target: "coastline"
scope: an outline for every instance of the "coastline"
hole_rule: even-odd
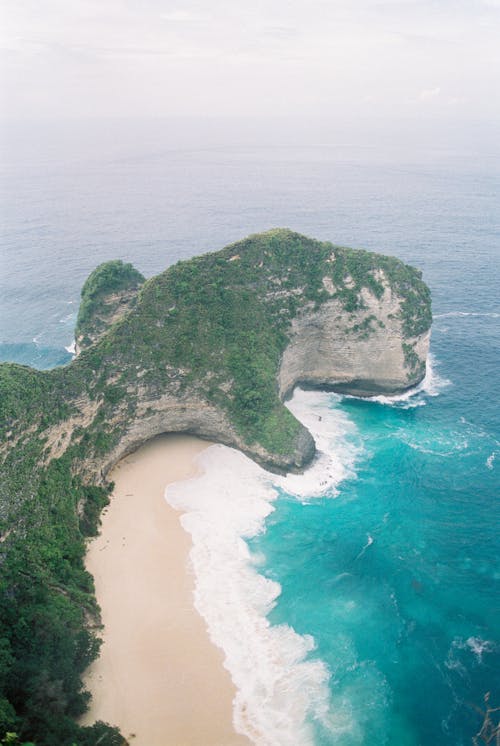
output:
[[[89,542],[85,566],[94,575],[97,599],[102,611],[103,641],[100,656],[87,671],[85,682],[93,697],[90,708],[81,721],[86,726],[99,719],[117,725],[134,746],[242,746],[251,742],[234,731],[232,723],[232,703],[236,690],[223,664],[223,653],[211,643],[204,621],[193,606],[194,578],[188,570],[188,558],[191,542],[180,523],[180,514],[166,503],[164,493],[167,485],[195,474],[193,460],[208,444],[194,437],[168,435],[151,441],[117,465],[110,476],[116,485],[109,506],[103,510],[101,534]]]

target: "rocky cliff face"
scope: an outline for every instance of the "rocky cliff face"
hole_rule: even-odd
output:
[[[96,420],[110,435],[108,449],[97,457],[86,459],[85,469],[105,475],[116,461],[155,435],[167,432],[188,432],[241,449],[271,471],[301,470],[312,458],[316,449],[309,433],[281,405],[298,383],[363,396],[398,393],[418,383],[425,373],[430,318],[428,292],[417,271],[392,258],[322,244],[287,231],[272,231],[240,242],[212,255],[182,263],[140,287],[136,273],[127,266],[126,281],[122,282],[123,267],[110,262],[94,272],[86,286],[99,287],[96,303],[83,291],[85,304],[84,329],[88,354],[78,360],[96,381],[104,384],[100,416]],[[117,294],[115,279],[107,293],[101,278],[107,278],[117,272],[123,288]]]
[[[81,352],[69,367],[44,373],[30,371],[30,391],[40,392],[39,401],[32,401],[23,382],[27,376],[11,365],[8,374],[15,390],[11,399],[17,407],[26,399],[24,419],[6,412],[9,437],[4,444],[5,453],[30,429],[44,446],[40,462],[46,465],[67,452],[74,453],[73,468],[89,482],[103,480],[114,463],[152,437],[165,432],[187,432],[240,449],[269,469],[283,472],[303,469],[315,454],[313,438],[282,404],[297,383],[365,396],[398,393],[418,383],[424,375],[430,328],[430,296],[419,272],[391,257],[332,246],[285,230],[275,230],[247,238],[216,253],[179,263],[147,282],[132,266],[110,261],[95,270],[84,286],[77,330]]]
[[[130,264],[126,264],[119,260],[112,260],[101,265],[94,270],[86,281],[82,289],[80,307],[75,332],[75,347],[77,355],[84,349],[96,343],[111,325],[123,317],[133,306],[137,297],[138,288],[144,283],[144,277]]]
[[[299,470],[312,460],[315,453],[315,446],[313,438],[305,428],[301,427],[289,453],[278,456],[256,442],[250,446],[235,428],[224,411],[193,395],[177,397],[166,394],[155,399],[150,399],[144,394],[140,399],[136,417],[126,425],[118,443],[104,458],[87,463],[86,470],[89,479],[94,479],[99,472],[104,478],[117,462],[156,436],[166,433],[187,433],[241,450],[269,470],[280,473]]]
[[[290,340],[282,357],[278,379],[281,398],[285,398],[290,395],[297,384],[331,389],[340,392],[367,397],[379,394],[393,394],[401,392],[417,384],[424,374],[430,336],[429,330],[408,338],[404,333],[401,312],[401,297],[392,290],[382,272],[379,278],[385,288],[379,299],[366,288],[361,291],[362,308],[349,314],[345,313],[341,302],[337,299],[328,300],[317,310],[312,305],[302,308],[291,323]]]

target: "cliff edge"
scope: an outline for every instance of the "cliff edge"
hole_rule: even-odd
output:
[[[281,404],[298,383],[365,396],[400,392],[416,384],[424,376],[431,316],[429,294],[419,272],[396,259],[315,241],[287,230],[274,230],[247,238],[218,252],[179,263],[147,282],[129,266],[119,295],[114,282],[93,301],[84,286],[84,325],[79,317],[76,336],[84,350],[72,367],[85,373],[88,394],[95,403],[101,396],[106,413],[104,430],[110,444],[99,468],[105,474],[114,462],[149,438],[163,432],[189,432],[239,448],[271,470],[285,471],[303,468],[314,456],[314,445],[309,434]],[[123,275],[124,267],[109,262],[97,269],[89,279]]]

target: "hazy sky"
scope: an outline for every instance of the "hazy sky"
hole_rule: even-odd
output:
[[[2,0],[2,98],[4,111],[12,118],[103,116],[317,116],[350,118],[371,117],[425,117],[463,120],[471,118],[493,120],[500,119],[500,0],[250,0],[172,1],[166,0]]]

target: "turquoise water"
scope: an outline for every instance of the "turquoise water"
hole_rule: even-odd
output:
[[[337,497],[316,498],[305,504],[283,493],[266,525],[266,533],[253,542],[253,548],[266,556],[266,575],[282,585],[281,595],[271,617],[273,623],[290,623],[297,632],[314,635],[318,655],[330,666],[332,702],[343,701],[358,726],[354,733],[333,740],[328,732],[317,731],[317,744],[470,744],[472,735],[478,730],[478,718],[470,703],[481,705],[484,692],[498,692],[500,662],[498,601],[500,578],[498,518],[498,459],[500,455],[498,398],[495,377],[470,373],[463,358],[463,344],[450,345],[450,336],[467,337],[487,369],[497,361],[495,348],[485,350],[483,338],[499,332],[497,316],[453,316],[436,322],[432,347],[440,360],[438,372],[450,372],[450,384],[443,380],[437,397],[422,393],[409,400],[390,405],[331,396],[331,408],[341,409],[356,426],[356,476],[339,484]]]
[[[303,635],[312,635],[317,648],[309,655],[327,663],[332,711],[341,712],[351,728],[335,735],[316,720],[313,724],[315,746],[386,744],[393,746],[469,745],[481,722],[471,705],[480,705],[485,691],[500,706],[499,522],[500,408],[499,400],[500,284],[499,166],[451,153],[415,155],[406,163],[358,149],[327,148],[177,151],[170,146],[143,153],[139,145],[119,157],[94,151],[90,159],[78,153],[25,158],[11,153],[2,168],[2,245],[0,358],[45,368],[68,361],[79,291],[88,273],[102,260],[120,257],[150,275],[178,259],[220,247],[251,232],[282,224],[316,237],[397,255],[421,268],[433,294],[434,321],[432,343],[437,386],[400,402],[384,403],[329,396],[329,406],[354,425],[342,435],[354,462],[335,494],[300,499],[281,491],[262,533],[249,544],[260,559],[259,571],[282,586],[269,618],[273,624],[285,623]]]

